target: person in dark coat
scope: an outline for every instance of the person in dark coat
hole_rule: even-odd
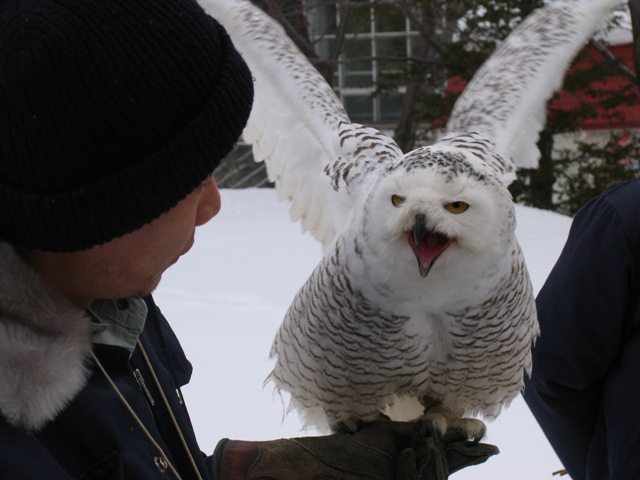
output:
[[[212,172],[241,136],[253,102],[252,76],[221,25],[202,10],[195,0],[5,0],[0,3],[0,478],[9,480],[186,479],[411,478],[442,479],[458,469],[482,462],[498,451],[494,446],[470,443],[455,432],[437,433],[428,422],[393,422],[385,419],[361,425],[358,431],[315,437],[254,442],[222,439],[214,452],[201,453],[180,390],[190,379],[191,367],[178,341],[151,296],[164,271],[192,248],[197,227],[209,221],[220,209],[220,195]]]
[[[637,412],[640,398],[640,281],[640,179],[614,185],[584,206],[575,216],[564,250],[536,299],[541,333],[534,349],[532,378],[525,383],[524,398],[572,479],[615,480],[640,478],[640,431]]]

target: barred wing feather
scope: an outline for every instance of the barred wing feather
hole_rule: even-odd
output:
[[[526,18],[521,23],[497,49],[476,73],[456,103],[447,126],[449,132],[477,132],[495,144],[495,153],[513,161],[516,167],[527,168],[537,168],[540,153],[536,146],[539,135],[545,124],[547,102],[560,87],[570,63],[598,27],[603,25],[620,0],[591,1],[557,0],[534,12]],[[507,183],[516,178],[513,174]]]
[[[251,144],[256,161],[265,161],[269,179],[275,182],[279,197],[291,201],[290,213],[294,220],[300,220],[303,228],[311,233],[326,246],[346,222],[354,195],[358,195],[358,187],[381,162],[378,157],[360,155],[364,144],[374,142],[383,146],[384,155],[402,155],[393,140],[374,129],[351,123],[342,104],[331,87],[291,41],[278,23],[248,1],[242,0],[200,0],[204,9],[223,24],[253,73],[255,84],[255,97],[253,110],[244,133],[244,140]],[[344,140],[360,130],[359,142]]]

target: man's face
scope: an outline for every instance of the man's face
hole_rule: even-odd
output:
[[[206,223],[219,212],[221,206],[220,193],[212,176],[172,209],[152,222],[131,233],[85,251],[62,254],[45,254],[48,263],[42,264],[43,257],[33,256],[29,262],[48,284],[85,309],[94,299],[113,299],[147,295],[155,289],[165,271],[190,249],[194,242],[195,228]]]

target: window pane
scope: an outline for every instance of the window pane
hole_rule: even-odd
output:
[[[343,86],[347,88],[362,88],[371,87],[373,81],[372,78],[371,71],[345,71],[343,74]]]
[[[356,95],[344,96],[344,105],[352,121],[358,123],[369,123],[373,121],[373,102],[370,96]]]
[[[405,58],[407,54],[407,37],[403,36],[387,36],[383,37],[377,37],[375,41],[378,55],[383,56],[400,57]]]
[[[400,110],[402,99],[401,95],[397,94],[390,95],[382,95],[379,97],[380,113],[380,122],[394,122],[398,120],[400,116]]]
[[[371,33],[370,5],[369,2],[363,2],[358,4],[351,3],[351,7],[348,12],[346,17],[347,25],[347,32],[352,33]]]
[[[345,59],[365,58],[368,63],[370,69],[370,58],[372,54],[371,49],[372,47],[371,40],[367,38],[366,39],[353,38],[345,40],[343,53]]]
[[[380,4],[375,6],[374,14],[375,16],[375,26],[376,32],[404,32],[406,29],[406,23],[405,16],[400,13],[397,8],[396,8],[391,5]]]
[[[407,37],[378,37],[376,40],[376,50],[378,59],[377,66],[379,74],[397,74],[401,72],[404,65],[402,63],[407,56],[406,50],[407,46]]]
[[[345,45],[344,54],[342,58],[343,62],[343,86],[348,87],[369,87],[373,84],[372,69],[372,64],[371,41],[368,39],[350,39]]]
[[[326,35],[336,35],[336,8],[335,4],[328,4],[312,5],[310,4],[306,6],[307,10],[306,17],[308,22],[309,30],[311,37],[316,38]]]
[[[332,54],[335,43],[335,38],[326,38],[316,42],[315,49],[319,57],[325,59],[329,58]]]

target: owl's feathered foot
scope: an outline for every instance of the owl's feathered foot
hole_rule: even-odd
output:
[[[423,418],[431,422],[440,434],[444,437],[447,432],[452,430],[460,433],[472,442],[477,443],[483,438],[486,432],[486,426],[484,422],[478,419],[461,417],[449,409],[441,406],[435,406],[425,410]]]
[[[355,418],[344,420],[330,426],[332,433],[344,432],[348,433],[353,434],[357,432],[361,429],[363,425],[363,421]],[[391,419],[387,416],[381,412],[379,412],[378,417],[368,421],[385,420],[390,421]]]

